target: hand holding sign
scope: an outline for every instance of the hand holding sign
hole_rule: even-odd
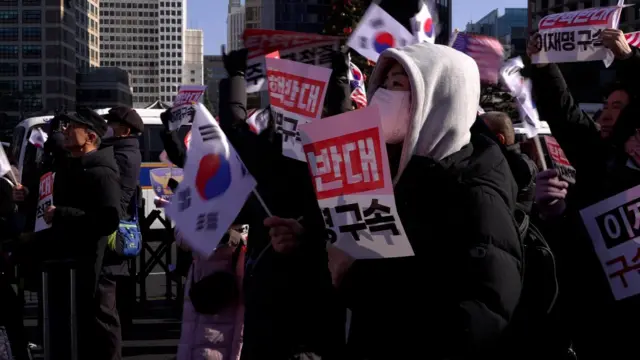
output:
[[[330,244],[327,245],[328,263],[329,269],[331,273],[332,278],[332,282],[335,287],[339,287],[345,275],[348,271],[352,265],[355,259],[342,250]]]
[[[541,50],[541,37],[538,33],[534,33],[529,39],[527,43],[527,47],[526,51],[527,55],[530,59],[535,55],[537,55]],[[544,67],[548,65],[550,63],[538,63],[540,64],[535,64],[535,66],[540,67]]]
[[[246,72],[247,68],[248,49],[244,48],[237,50],[232,51],[227,54],[223,44],[221,47],[221,53],[223,57],[223,61],[224,67],[230,77],[233,76],[244,76]]]
[[[44,221],[48,224],[51,224],[54,216],[55,210],[56,209],[55,206],[49,206],[45,211],[43,217]]]
[[[538,204],[540,212],[544,217],[555,217],[561,215],[564,211],[566,206],[564,200],[567,194],[567,190],[569,186],[567,182],[559,179],[558,171],[554,169],[550,169],[538,173],[536,177],[535,202]]]
[[[621,60],[627,59],[632,56],[632,50],[627,41],[624,34],[621,30],[615,29],[605,29],[602,33],[602,39],[604,46],[612,51],[616,59]]]

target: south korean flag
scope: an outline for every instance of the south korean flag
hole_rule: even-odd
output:
[[[365,13],[357,27],[348,40],[347,45],[371,61],[377,62],[380,53],[389,48],[398,48],[424,41],[434,43],[438,32],[437,12],[433,0],[383,0],[378,3],[372,3]]]

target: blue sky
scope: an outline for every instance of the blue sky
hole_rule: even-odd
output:
[[[187,0],[188,11],[187,12],[187,23],[189,28],[204,29],[204,48],[206,55],[214,55],[220,53],[220,45],[226,44],[226,19],[228,0]],[[463,29],[466,23],[470,21],[475,21],[479,19],[495,8],[499,8],[502,14],[504,7],[526,7],[527,0],[449,0],[453,5],[453,28],[457,27]]]

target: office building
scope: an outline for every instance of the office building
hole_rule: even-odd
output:
[[[435,2],[438,14],[438,20],[440,27],[440,32],[436,38],[436,43],[441,44],[448,44],[453,30],[452,25],[452,0],[436,0]]]
[[[213,111],[217,114],[219,113],[219,97],[218,86],[221,80],[227,77],[227,74],[224,67],[222,56],[218,55],[204,55],[204,82],[207,86],[207,90],[206,95],[212,106]]]
[[[5,0],[0,3],[0,112],[5,120],[0,127],[7,129],[12,128],[21,117],[40,114],[64,108],[71,110],[75,109],[76,91],[76,66],[95,66],[99,60],[98,47],[96,22],[99,2],[91,0]]]
[[[204,85],[203,75],[203,31],[194,29],[186,29],[185,36],[184,63],[182,84],[191,85]]]
[[[264,28],[261,21],[262,17],[262,0],[245,0],[245,29],[251,29]]]
[[[107,0],[101,2],[100,17],[100,66],[120,67],[130,74],[133,90],[133,99],[134,107],[144,107],[158,100],[171,102],[176,94],[183,78],[184,48],[186,20],[186,0],[167,1],[149,0]]]
[[[240,0],[229,0],[227,20],[227,51],[237,50],[243,48],[242,37],[245,27],[245,7],[241,5]]]
[[[526,49],[528,13],[526,8],[506,8],[503,15],[500,15],[498,8],[492,11],[479,20],[473,23],[468,23],[466,27],[466,32],[484,35],[496,38],[501,42],[504,47],[506,57],[511,57],[524,54]]]
[[[77,76],[77,89],[76,93],[77,101],[77,106],[87,106],[95,109],[108,108],[119,106],[127,106],[129,107],[133,106],[131,85],[129,75],[126,71],[119,68],[103,67],[99,68],[94,68],[85,73],[79,73]]]
[[[576,101],[580,103],[601,103],[604,95],[602,90],[617,80],[625,80],[616,78],[616,63],[606,69],[601,61],[591,61],[593,62],[567,63],[559,64],[565,79]],[[529,0],[528,5],[528,29],[535,32],[541,19],[548,14],[565,12],[596,7],[617,5],[618,0],[596,0],[586,1],[564,0]],[[621,13],[619,28],[626,32],[640,31],[640,1],[634,0],[625,2],[632,5],[623,9]]]

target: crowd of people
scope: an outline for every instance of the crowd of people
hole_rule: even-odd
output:
[[[628,45],[621,30],[603,31],[603,43],[615,54],[620,81],[609,91],[602,111],[595,120],[579,110],[556,64],[525,64],[540,118],[546,121],[577,173],[575,184],[568,183],[531,148],[517,141],[509,115],[493,111],[478,115],[481,84],[478,67],[472,58],[447,46],[424,43],[383,51],[368,81],[370,106],[379,107],[398,213],[416,256],[358,261],[326,241],[325,223],[319,208],[306,163],[282,156],[282,137],[273,123],[258,135],[247,125],[246,48],[223,55],[228,77],[220,82],[219,124],[257,182],[257,189],[274,216],[268,216],[259,200],[251,196],[214,253],[208,259],[194,253],[186,284],[182,331],[176,359],[324,359],[615,359],[634,355],[636,296],[616,301],[579,214],[580,210],[640,184],[640,127],[637,102],[640,50]],[[48,127],[49,136],[39,174],[15,185],[6,177],[0,199],[3,251],[11,251],[12,263],[37,265],[56,259],[71,259],[77,272],[77,298],[79,359],[120,360],[122,343],[116,304],[116,277],[123,275],[124,261],[110,245],[109,237],[117,232],[120,220],[132,219],[141,160],[137,137],[143,130],[142,120],[132,108],[114,108],[104,118],[88,108],[57,116]],[[532,281],[544,267],[538,267],[519,214],[523,214],[550,246],[558,285],[549,308],[535,286],[556,286]],[[344,53],[335,53],[323,118],[354,110],[348,77],[349,60]],[[16,360],[28,359],[19,299],[2,276],[0,322],[7,330]],[[36,233],[26,232],[35,217],[34,196],[41,173],[55,171],[53,205],[44,209],[43,216],[50,229]],[[169,160],[179,168],[185,165],[187,150],[177,131],[170,131],[171,111],[161,116],[165,128],[162,137]],[[541,50],[533,36],[526,51],[529,57]],[[187,242],[177,233],[177,243],[187,251]]]

